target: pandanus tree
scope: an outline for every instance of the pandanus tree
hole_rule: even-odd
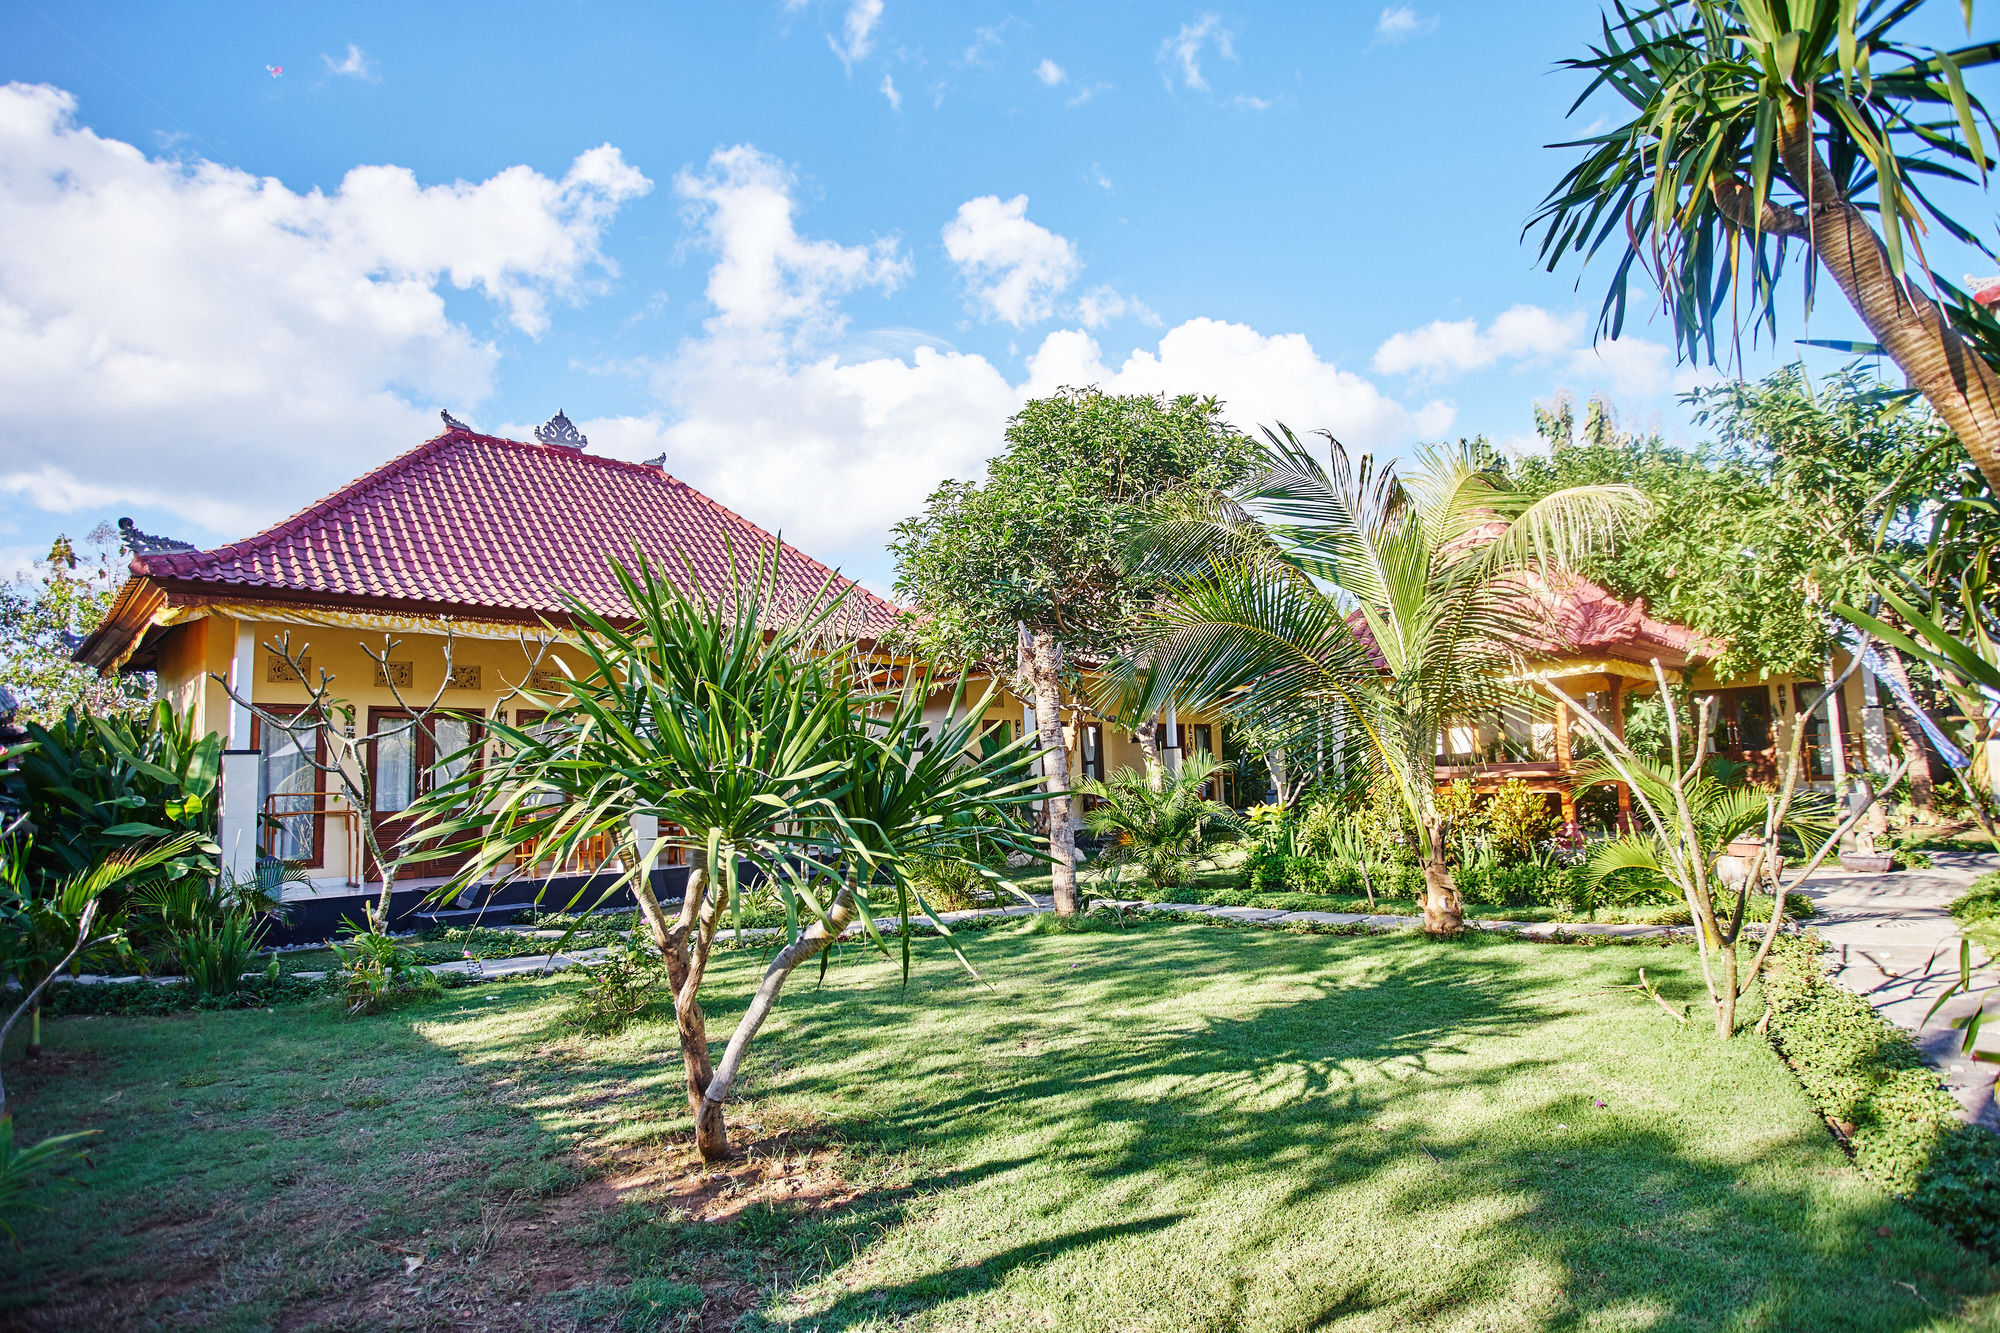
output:
[[[950,934],[905,873],[916,858],[978,863],[995,848],[1044,856],[1014,814],[1036,798],[1034,738],[982,747],[979,734],[986,702],[919,673],[888,689],[841,633],[842,598],[827,593],[787,609],[779,596],[775,552],[725,587],[704,590],[690,570],[686,589],[646,561],[612,567],[634,615],[617,623],[571,598],[568,603],[585,669],[563,680],[550,712],[531,727],[492,725],[497,752],[422,797],[410,842],[468,856],[440,899],[475,881],[504,879],[609,835],[623,869],[582,890],[600,901],[628,886],[636,898],[646,937],[664,960],[697,1148],[711,1162],[731,1154],[723,1111],[748,1049],[794,970],[822,954],[857,921],[875,947],[885,949],[884,920],[900,928],[906,974],[913,917]],[[714,947],[728,920],[739,922],[750,881],[784,905],[786,929],[718,1065],[711,1055],[701,997]],[[679,905],[661,902],[652,875],[671,848],[682,851],[689,869]],[[650,816],[661,836],[642,852],[632,821]],[[926,706],[949,690],[944,716],[925,719]]]
[[[1235,491],[1163,521],[1148,534],[1148,558],[1172,571],[1136,635],[1140,650],[1113,672],[1109,689],[1145,689],[1195,705],[1216,707],[1280,734],[1330,734],[1390,789],[1412,835],[1425,879],[1424,926],[1434,934],[1455,934],[1464,924],[1436,800],[1435,763],[1442,731],[1508,707],[1536,708],[1539,698],[1515,681],[1520,646],[1546,634],[1537,580],[1567,569],[1645,504],[1625,486],[1570,487],[1531,501],[1513,490],[1501,468],[1475,445],[1427,449],[1407,474],[1350,456],[1330,435],[1326,463],[1287,429],[1266,430],[1263,464]]]
[[[1744,323],[1776,335],[1779,280],[1791,245],[1806,248],[1805,298],[1809,312],[1819,268],[1838,286],[1882,351],[1943,416],[1992,486],[2000,489],[2000,382],[1990,362],[2000,358],[2000,320],[1930,271],[1923,240],[1932,224],[1961,243],[1987,248],[1926,191],[1986,180],[1993,121],[1964,85],[1964,70],[2000,59],[2000,42],[1978,42],[1949,52],[1918,47],[1903,37],[1922,0],[1664,0],[1635,6],[1615,5],[1589,55],[1561,63],[1590,77],[1572,110],[1594,115],[1605,98],[1625,102],[1630,115],[1600,132],[1556,147],[1584,150],[1528,225],[1542,228],[1540,252],[1551,271],[1570,255],[1617,254],[1598,329],[1615,337],[1623,326],[1635,267],[1658,286],[1684,356],[1716,361],[1719,331],[1733,344]],[[1921,290],[1927,280],[1943,302]]]

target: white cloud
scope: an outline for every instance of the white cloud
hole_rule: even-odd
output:
[[[990,194],[965,202],[942,231],[946,252],[968,283],[977,304],[988,317],[1001,319],[1019,328],[1050,317],[1056,299],[1082,269],[1074,243],[1025,218],[1027,195],[1004,201]]]
[[[1113,191],[1114,187],[1113,182],[1103,170],[1100,164],[1093,162],[1088,175],[1090,183],[1108,192]]]
[[[900,112],[902,108],[902,96],[895,86],[891,75],[885,71],[879,90],[888,101],[894,111]]]
[[[1158,59],[1169,66],[1168,82],[1171,87],[1176,69],[1184,87],[1204,91],[1208,89],[1200,64],[1203,52],[1210,45],[1225,59],[1234,60],[1233,33],[1224,25],[1218,13],[1206,12],[1194,21],[1183,24],[1177,33],[1162,44]]]
[[[377,63],[355,44],[349,43],[344,57],[338,61],[322,52],[322,59],[331,74],[372,82],[380,82]]]
[[[1382,10],[1376,24],[1375,35],[1377,42],[1383,44],[1399,44],[1411,38],[1426,35],[1436,30],[1440,21],[1437,16],[1419,17],[1412,6],[1406,3],[1396,3]]]
[[[479,293],[525,334],[547,327],[549,302],[580,300],[612,267],[599,245],[620,206],[651,186],[610,144],[582,153],[559,180],[516,165],[484,181],[426,185],[400,166],[356,166],[332,192],[295,193],[280,181],[209,162],[163,161],[76,124],[74,98],[51,86],[0,86],[0,399],[9,403],[9,430],[0,440],[0,488],[55,510],[154,505],[219,532],[241,533],[435,429],[430,404],[464,409],[489,395],[499,348],[446,314],[443,286]]]
[[[1387,374],[1417,374],[1440,378],[1483,368],[1501,361],[1520,361],[1552,358],[1568,351],[1585,326],[1582,314],[1558,315],[1536,306],[1516,305],[1490,322],[1482,332],[1475,320],[1441,321],[1390,336],[1375,352],[1372,364],[1376,371]]]
[[[1197,317],[1166,332],[1155,351],[1136,349],[1115,368],[1104,361],[1097,341],[1081,331],[1051,332],[1029,361],[1028,394],[1044,394],[1064,385],[1093,384],[1114,393],[1193,392],[1213,394],[1225,400],[1225,416],[1244,430],[1282,422],[1299,432],[1324,428],[1354,447],[1382,449],[1446,431],[1456,415],[1448,404],[1432,401],[1412,411],[1382,393],[1370,381],[1320,358],[1303,334],[1264,335],[1242,324]]]
[[[1681,383],[1683,376],[1677,375],[1673,349],[1667,345],[1630,337],[1622,337],[1575,349],[1567,363],[1568,373],[1585,382],[1604,385],[1613,395],[1630,398],[1654,396],[1676,388],[1691,387],[1692,381]]]
[[[1108,91],[1115,87],[1112,83],[1100,81],[1084,87],[1079,87],[1065,102],[1066,106],[1075,107],[1088,102],[1101,92]]]
[[[1044,57],[1034,70],[1035,76],[1044,86],[1054,87],[1064,82],[1067,76],[1063,68],[1050,59]]]
[[[1010,17],[999,24],[974,28],[974,39],[962,56],[960,63],[970,66],[987,66],[994,55],[1006,44],[1006,29],[1019,20]]]
[[[701,202],[695,218],[704,244],[718,256],[708,289],[716,310],[701,336],[688,339],[651,370],[656,411],[579,421],[597,450],[633,459],[665,454],[669,471],[883,592],[892,576],[884,548],[891,525],[919,511],[929,492],[946,477],[975,477],[1003,444],[1004,424],[1028,397],[1069,384],[1098,384],[1111,392],[1203,392],[1226,398],[1230,419],[1247,428],[1282,419],[1299,430],[1329,426],[1351,444],[1383,451],[1448,429],[1453,410],[1439,402],[1408,410],[1361,377],[1322,360],[1301,335],[1266,336],[1240,324],[1194,319],[1119,360],[1107,358],[1096,339],[1077,328],[1050,332],[1030,355],[1025,376],[1012,376],[983,356],[952,350],[921,331],[889,331],[858,337],[847,332],[840,296],[858,286],[887,285],[905,271],[882,243],[846,245],[799,235],[790,170],[750,147],[719,152],[702,175],[682,172],[683,191]],[[1144,309],[1107,288],[1093,288],[1078,300],[1077,318],[1124,300],[1128,315]]]
[[[1268,110],[1271,106],[1275,105],[1275,100],[1256,97],[1248,94],[1239,94],[1232,99],[1234,105],[1246,109],[1258,111]]]
[[[845,68],[851,70],[854,65],[864,59],[873,49],[874,31],[882,15],[884,7],[883,0],[852,0],[844,16],[842,37],[837,39],[829,34],[828,43]]]
[[[1087,290],[1080,295],[1070,315],[1086,328],[1097,329],[1115,320],[1130,316],[1149,326],[1157,327],[1163,324],[1158,315],[1137,298],[1126,295],[1107,285],[1100,285]]]
[[[892,292],[912,270],[893,237],[854,247],[800,237],[795,225],[794,176],[782,162],[746,144],[713,152],[703,174],[684,169],[674,180],[678,195],[689,202],[690,214],[718,254],[704,293],[717,312],[707,323],[710,332],[739,340],[804,342],[837,334],[846,324],[835,303],[838,297],[863,286]]]

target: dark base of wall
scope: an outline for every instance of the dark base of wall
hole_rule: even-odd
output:
[[[496,888],[476,885],[461,911],[457,898],[436,904],[430,901],[431,888],[399,889],[391,895],[390,929],[397,932],[414,930],[425,924],[424,916],[443,911],[452,925],[510,925],[517,911],[533,906],[545,911],[629,910],[637,905],[629,887],[606,896],[604,891],[617,881],[617,875],[570,875],[541,880],[515,880]],[[380,889],[373,891],[357,890],[342,896],[299,900],[289,904],[288,919],[274,925],[265,940],[267,945],[293,945],[323,942],[345,933],[345,921],[361,922]],[[680,901],[688,874],[686,867],[661,867],[651,873],[652,890],[663,903]]]

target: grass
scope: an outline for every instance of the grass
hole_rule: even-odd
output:
[[[1065,934],[1008,923],[966,937],[985,984],[970,981],[935,944],[920,946],[907,990],[895,964],[856,952],[786,996],[751,1056],[746,1098],[731,1114],[747,1160],[706,1173],[691,1162],[670,1024],[655,1017],[612,1039],[583,1039],[558,1021],[572,979],[479,986],[383,1017],[345,1020],[330,1003],[151,1019],[69,1019],[47,1024],[48,1057],[9,1068],[24,1139],[81,1127],[102,1130],[88,1183],[24,1226],[22,1251],[0,1256],[0,1323],[12,1327],[1060,1329],[1689,1329],[1939,1330],[1995,1327],[1996,1273],[1859,1178],[1766,1044],[1749,1034],[1723,1045],[1624,989],[1641,964],[1678,1003],[1697,988],[1686,948],[1323,936],[1183,923]],[[718,954],[711,1030],[727,1031],[759,953]]]

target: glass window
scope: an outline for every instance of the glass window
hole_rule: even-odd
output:
[[[381,813],[396,813],[407,809],[413,804],[416,794],[416,734],[407,717],[392,717],[375,721],[375,731],[378,737],[372,745],[375,751],[374,810]]]
[[[476,760],[476,753],[471,751],[474,738],[474,728],[471,720],[460,718],[443,718],[436,721],[434,729],[437,756],[434,781],[441,784],[452,781],[464,775]]]
[[[259,806],[268,821],[263,844],[268,854],[284,861],[309,862],[315,859],[315,794],[318,775],[311,761],[317,735],[310,729],[294,732],[274,725],[260,726]]]

